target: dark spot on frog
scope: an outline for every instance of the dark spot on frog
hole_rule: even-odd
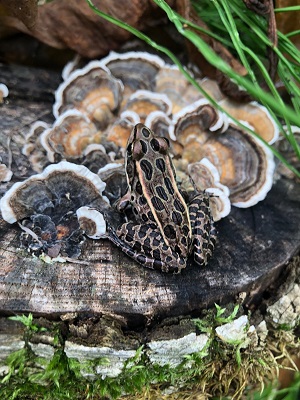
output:
[[[138,181],[136,182],[135,191],[140,195],[144,194],[143,193],[143,191],[141,183]]]
[[[129,234],[127,234],[125,238],[126,241],[128,242],[132,242],[133,241],[133,237]]]
[[[183,246],[187,246],[187,240],[185,236],[184,235],[181,239],[181,243]]]
[[[136,216],[137,215],[139,214],[138,210],[134,207],[133,208],[133,212]]]
[[[148,138],[150,135],[150,131],[145,127],[143,127],[142,130],[142,135],[146,138]]]
[[[179,246],[177,244],[174,249],[176,253],[180,255],[182,252]]]
[[[190,230],[188,226],[187,225],[183,225],[185,226],[182,226],[182,231],[185,236],[187,236],[188,235]]]
[[[154,238],[152,244],[154,247],[158,247],[160,245],[160,241],[158,239]]]
[[[147,222],[149,220],[147,215],[146,214],[142,214],[142,216],[141,217],[144,222]]]
[[[176,211],[173,211],[172,214],[172,221],[177,225],[181,225],[182,221],[183,221],[182,214]]]
[[[164,186],[157,186],[156,189],[156,191],[159,197],[164,200],[166,201],[168,200],[168,196],[165,191],[163,187]]]
[[[155,209],[155,210],[160,211],[164,210],[164,207],[165,209],[163,202],[160,200],[161,199],[155,196],[154,195],[151,199],[152,204]]]
[[[150,210],[147,214],[149,220],[154,221],[155,223],[155,219],[153,214]]]
[[[146,154],[148,150],[148,147],[146,142],[142,140],[140,140],[140,142],[142,150],[143,153]]]
[[[165,166],[165,162],[163,158],[158,158],[156,161],[156,165],[158,169],[162,172],[165,172],[166,167]]]
[[[150,239],[148,236],[144,241],[143,246],[144,250],[145,248],[148,249],[150,248]]]
[[[200,209],[194,206],[190,206],[189,209],[189,213],[198,213],[196,212]]]
[[[130,143],[127,147],[127,155],[129,155],[129,157],[132,153],[132,143]]]
[[[141,246],[142,247],[140,242],[138,242],[136,241],[134,245],[134,249],[138,252],[142,251],[141,250]]]
[[[161,260],[161,254],[159,250],[155,249],[154,251],[153,249],[153,258],[157,260]]]
[[[152,166],[150,162],[146,160],[142,160],[140,163],[141,168],[144,173],[145,176],[148,181],[150,181],[152,178],[153,174],[153,170]]]
[[[170,180],[168,177],[165,177],[164,182],[167,189],[172,196],[174,193],[174,189]]]
[[[158,152],[160,149],[160,145],[158,140],[156,139],[152,139],[150,142],[150,144],[152,148],[155,152]]]
[[[147,225],[141,225],[141,226],[138,232],[138,237],[141,239],[143,239],[145,236],[146,238],[148,227]]]
[[[143,255],[141,254],[137,256],[137,261],[142,264],[144,264],[146,261],[146,257]]]
[[[169,224],[165,226],[163,230],[165,235],[168,239],[175,239],[176,237],[176,232],[173,226]]]
[[[176,210],[181,212],[181,213],[185,211],[185,208],[183,204],[176,198],[174,201],[174,206]]]
[[[147,202],[147,201],[145,197],[144,196],[140,196],[139,200],[139,204],[142,206],[148,203]]]

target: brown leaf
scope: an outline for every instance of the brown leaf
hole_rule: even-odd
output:
[[[37,15],[37,10],[38,8],[36,0],[0,0],[0,17],[11,17],[15,18],[20,21],[29,29],[34,26]]]
[[[131,35],[126,31],[101,18],[93,12],[85,0],[55,0],[39,7],[37,19],[35,26],[30,30],[24,27],[19,20],[13,19],[6,19],[4,23],[21,31],[31,35],[50,46],[57,48],[70,48],[85,57],[92,58],[99,57],[108,53],[109,51],[117,48],[128,39]],[[94,0],[94,4],[102,11],[123,21],[139,29],[144,29],[149,24],[158,23],[164,13],[150,0],[124,0],[121,7],[119,1],[105,0]],[[172,7],[172,0],[168,2]]]
[[[299,29],[300,23],[300,11],[294,12],[296,11],[286,12],[276,13],[277,28],[281,32],[285,34]],[[300,6],[300,0],[276,0],[276,8],[295,6]],[[291,37],[291,40],[296,44],[299,49],[300,47],[300,34]]]

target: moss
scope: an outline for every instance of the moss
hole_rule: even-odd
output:
[[[32,319],[22,319],[26,322],[25,347],[11,354],[8,358],[9,373],[3,378],[0,390],[0,395],[6,399],[81,399],[116,399],[125,394],[127,399],[201,399],[205,399],[209,396],[227,396],[231,399],[247,398],[247,393],[252,393],[256,390],[261,391],[271,382],[276,382],[278,368],[283,366],[292,359],[292,355],[300,353],[300,346],[299,341],[291,330],[274,329],[270,330],[265,345],[258,350],[257,343],[248,343],[246,348],[242,348],[239,343],[227,343],[219,339],[215,333],[215,327],[232,322],[238,314],[238,307],[234,307],[230,312],[217,306],[215,310],[209,310],[203,319],[193,320],[199,330],[209,333],[209,339],[205,348],[200,352],[187,355],[183,360],[181,364],[174,368],[152,364],[149,359],[146,345],[138,348],[134,357],[126,361],[122,372],[118,377],[101,379],[89,380],[81,375],[82,371],[86,373],[94,372],[97,365],[102,365],[108,360],[100,359],[80,363],[74,359],[68,359],[64,351],[64,343],[60,336],[60,341],[50,362],[45,363],[33,353],[26,338],[29,332],[39,329]]]

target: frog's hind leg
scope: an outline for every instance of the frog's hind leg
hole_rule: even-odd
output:
[[[122,225],[116,232],[112,228],[108,227],[108,238],[126,254],[144,266],[153,269],[160,270],[164,272],[172,272],[176,273],[186,266],[186,260],[182,259],[180,256],[164,243],[162,236],[158,229],[154,228],[151,224],[146,224],[140,225],[129,222]]]
[[[214,226],[209,204],[209,195],[204,193],[205,194],[199,194],[193,198],[189,205],[189,213],[191,221],[192,233],[192,244],[195,262],[200,265],[206,265],[212,254],[215,246],[217,234],[216,228]]]

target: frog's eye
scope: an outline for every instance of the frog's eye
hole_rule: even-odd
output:
[[[166,138],[159,137],[151,139],[150,144],[151,148],[156,152],[163,153],[161,154],[165,154],[168,152],[169,146],[169,142]]]

